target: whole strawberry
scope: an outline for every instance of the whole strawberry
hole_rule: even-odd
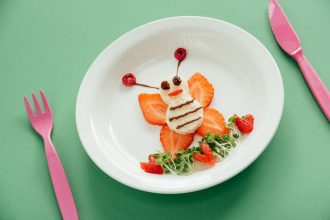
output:
[[[244,134],[246,134],[251,133],[254,127],[254,119],[253,115],[249,114],[242,117],[240,117],[236,116],[235,121],[235,123],[238,129]]]

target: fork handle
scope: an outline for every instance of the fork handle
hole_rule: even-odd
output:
[[[316,72],[306,58],[303,53],[301,49],[297,54],[294,55],[294,58],[297,62],[308,85],[311,91],[323,112],[329,121],[330,121],[330,94],[326,87]]]
[[[49,170],[53,186],[58,204],[60,210],[62,215],[63,220],[77,220],[79,219],[76,207],[70,187],[69,183],[66,176],[61,162],[51,141],[50,137],[44,138],[45,151]]]

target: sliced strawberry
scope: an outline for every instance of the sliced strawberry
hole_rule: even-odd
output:
[[[164,149],[164,151],[168,151],[174,156],[177,151],[183,150],[189,147],[193,140],[194,134],[179,134],[174,131],[173,131],[166,125],[164,125],[161,130],[160,133],[160,140]]]
[[[205,108],[204,111],[203,121],[201,126],[197,129],[196,133],[202,136],[205,136],[209,131],[209,133],[222,135],[227,134],[229,133],[229,129],[227,128],[225,120],[221,113],[220,113],[216,110],[212,108]]]
[[[251,132],[253,132],[252,131],[254,127],[254,119],[253,115],[249,114],[245,116],[244,116],[241,118],[237,116],[236,117],[235,123],[237,127],[243,134],[247,134]]]
[[[204,163],[208,163],[208,160],[206,156],[200,153],[194,153],[193,155],[193,159],[200,162]]]
[[[211,148],[208,144],[204,143],[201,144],[201,149],[204,154],[205,155],[209,157],[212,157],[214,160],[213,153],[213,152]]]
[[[212,166],[216,163],[215,159],[213,155],[212,149],[207,144],[203,143],[201,146],[201,149],[203,154],[199,153],[194,153],[193,158],[194,160],[211,165]]]
[[[148,156],[148,161],[152,163],[155,163],[157,158],[156,157],[156,156],[152,154]]]
[[[204,107],[208,106],[212,100],[213,98],[214,93],[214,89],[211,83],[209,83],[207,79],[204,76],[197,72],[188,80],[189,91],[191,96],[197,100],[198,100],[200,104]]]
[[[165,125],[166,123],[166,116],[167,104],[164,103],[161,98],[160,94],[140,94],[138,98],[139,100],[140,106],[142,110],[144,116],[147,121],[152,124],[157,125]]]
[[[147,162],[149,163],[144,162],[140,162],[140,165],[143,170],[148,173],[157,174],[162,174],[164,173],[161,165],[155,164],[157,163]]]

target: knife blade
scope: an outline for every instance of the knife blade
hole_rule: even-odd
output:
[[[292,55],[301,48],[300,40],[299,39],[296,33],[288,19],[285,14],[283,10],[280,6],[276,0],[270,0],[269,3],[269,18],[272,30],[278,43],[284,51],[290,55]]]
[[[299,38],[288,19],[283,10],[279,4],[276,0],[269,0],[268,11],[271,28],[280,47],[294,59],[296,60],[299,66],[304,77],[306,82],[324,114],[330,123],[330,94],[326,87],[316,72],[306,58],[302,50]]]

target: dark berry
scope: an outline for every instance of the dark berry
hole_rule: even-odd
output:
[[[174,76],[172,80],[173,84],[177,86],[179,86],[181,83],[181,78],[178,76]]]
[[[186,50],[183,48],[178,48],[174,53],[175,58],[179,61],[183,61],[185,59],[186,55]]]
[[[136,84],[136,76],[135,78],[134,74],[130,73],[125,74],[122,78],[122,83],[127,86],[132,86]]]
[[[170,89],[170,85],[167,81],[163,81],[161,84],[161,88],[164,90],[166,90]]]

